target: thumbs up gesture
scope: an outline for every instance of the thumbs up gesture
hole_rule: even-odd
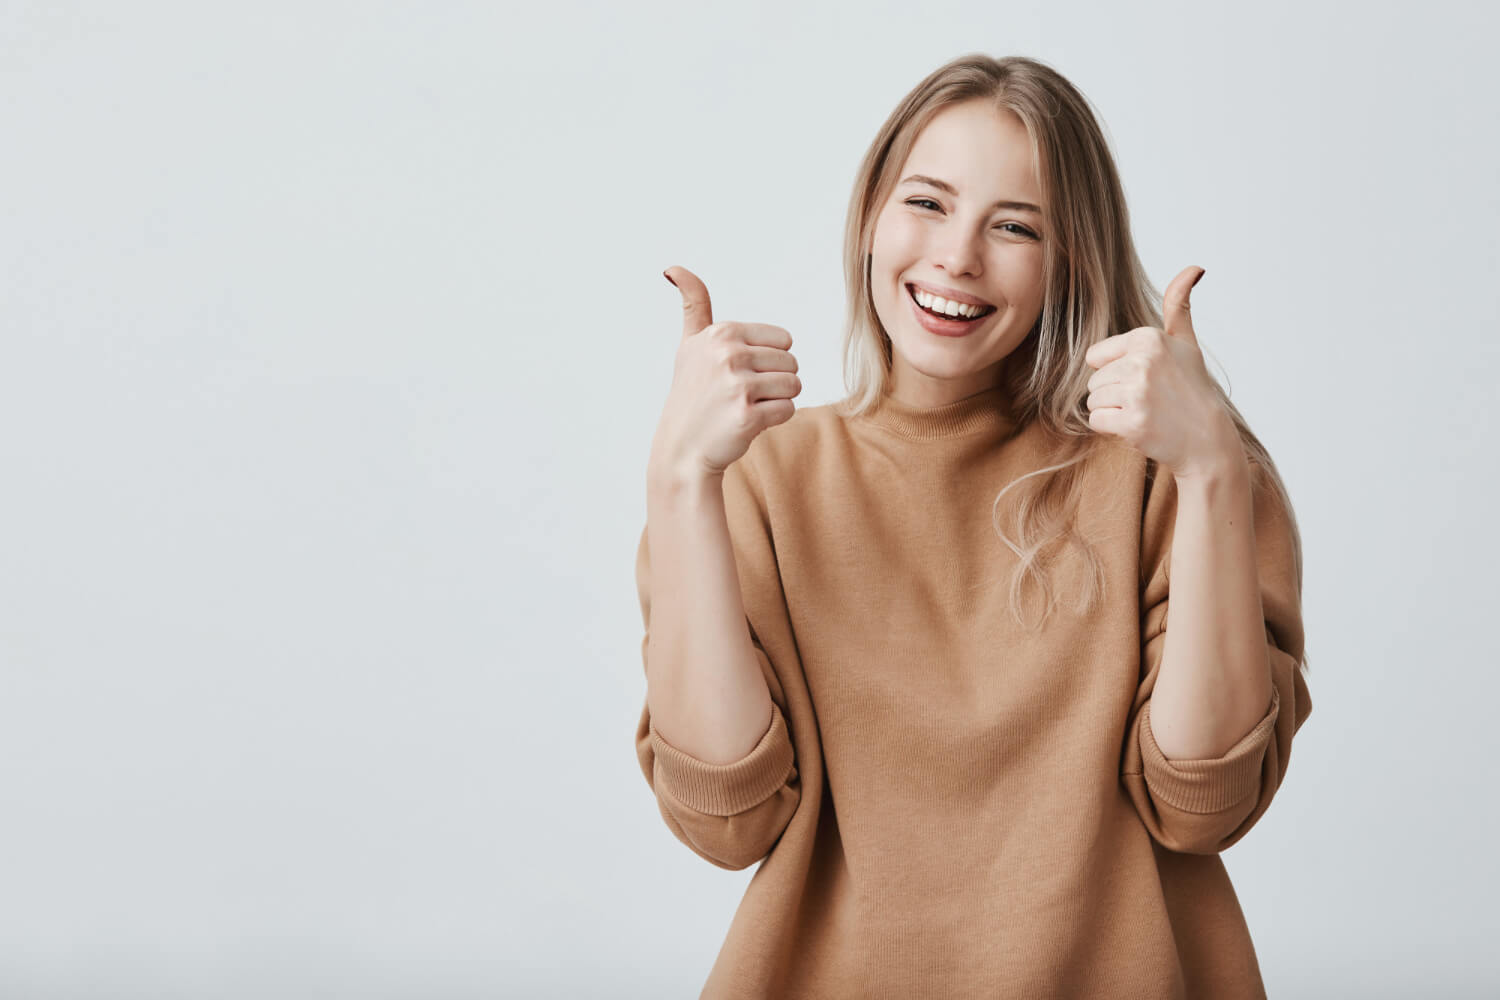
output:
[[[795,408],[791,399],[802,391],[796,359],[790,353],[792,338],[787,330],[770,324],[724,321],[714,322],[708,289],[698,277],[683,267],[671,267],[663,275],[682,292],[683,325],[671,388],[651,449],[648,475],[703,479],[719,476],[747,451],[752,440],[766,428],[790,420]]]
[[[1205,365],[1190,315],[1189,293],[1205,271],[1191,266],[1178,274],[1163,294],[1164,329],[1139,327],[1092,345],[1084,355],[1085,362],[1097,370],[1087,383],[1090,426],[1099,432],[1116,435],[1166,468],[1179,480],[1211,474],[1228,463],[1245,461],[1236,426],[1218,395]]]

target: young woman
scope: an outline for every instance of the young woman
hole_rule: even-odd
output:
[[[897,106],[867,152],[851,199],[844,251],[851,317],[844,341],[847,399],[793,412],[800,386],[787,330],[766,324],[714,321],[704,284],[680,266],[666,273],[684,296],[685,330],[648,470],[648,517],[636,560],[648,695],[635,737],[640,764],[670,831],[703,859],[728,870],[759,864],[702,994],[706,998],[1018,997],[1263,998],[1255,949],[1220,855],[1263,816],[1286,773],[1293,737],[1311,712],[1303,652],[1300,536],[1278,470],[1204,364],[1189,310],[1190,267],[1157,297],[1134,250],[1118,171],[1086,98],[1054,70],[1036,60],[969,55],[934,71]]]

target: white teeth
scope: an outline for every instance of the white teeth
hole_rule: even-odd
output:
[[[914,286],[911,290],[914,298],[921,305],[931,310],[953,316],[960,316],[971,318],[983,312],[986,307],[980,307],[950,301],[941,297],[929,294]]]

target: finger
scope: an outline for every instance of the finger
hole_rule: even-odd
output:
[[[1097,370],[1089,379],[1085,388],[1090,392],[1094,392],[1106,385],[1120,384],[1127,375],[1126,367],[1109,364]]]
[[[1127,354],[1132,344],[1132,340],[1127,333],[1110,336],[1090,346],[1084,356],[1085,362],[1092,367],[1098,369]]]
[[[757,372],[749,377],[746,384],[750,387],[752,403],[770,399],[789,399],[799,395],[802,387],[800,379],[795,374],[782,372],[771,372],[767,373]]]
[[[681,292],[683,313],[683,338],[694,335],[713,323],[710,296],[704,283],[690,271],[680,266],[671,266],[662,273]]]
[[[1114,408],[1123,409],[1128,401],[1126,389],[1122,383],[1115,382],[1100,386],[1092,390],[1086,400],[1087,409]]]
[[[749,356],[751,370],[761,372],[798,372],[798,366],[795,356],[788,351],[774,347],[762,346],[749,346],[747,349]]]
[[[1123,408],[1115,407],[1098,407],[1090,411],[1087,418],[1091,428],[1097,432],[1124,437],[1123,433],[1128,426],[1127,421]]]
[[[772,324],[749,322],[736,322],[734,326],[744,343],[788,351],[792,345],[791,334],[784,328]]]
[[[1197,341],[1190,314],[1189,294],[1192,288],[1201,278],[1206,271],[1200,267],[1190,266],[1179,273],[1169,285],[1164,294],[1163,304],[1164,331],[1167,335],[1183,337],[1196,345]]]

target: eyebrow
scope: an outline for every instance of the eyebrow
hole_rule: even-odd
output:
[[[913,174],[905,178],[901,183],[917,183],[932,186],[953,196],[958,197],[958,191],[951,184],[939,179],[917,174]],[[1026,202],[1006,200],[995,202],[992,208],[1019,210],[1028,211],[1041,215],[1041,211],[1038,206]]]

